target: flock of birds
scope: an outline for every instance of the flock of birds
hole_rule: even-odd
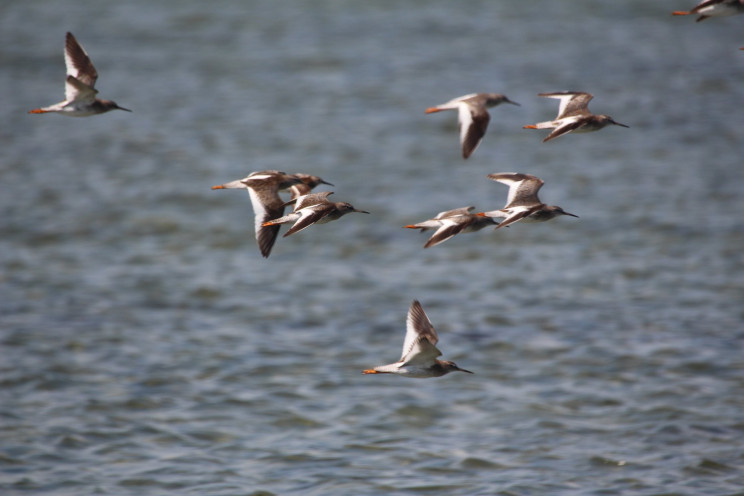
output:
[[[334,193],[329,191],[313,193],[313,188],[322,184],[334,186],[320,177],[302,173],[288,174],[274,169],[252,173],[241,179],[215,186],[211,189],[245,189],[249,193],[255,216],[255,234],[261,255],[268,259],[282,224],[293,224],[283,237],[297,233],[312,225],[330,222],[352,212],[365,213],[346,202],[333,202],[327,198]],[[473,205],[441,212],[431,219],[404,227],[424,231],[436,229],[423,248],[433,247],[460,233],[475,232],[491,225],[498,229],[519,221],[542,222],[561,216],[579,217],[556,206],[550,206],[541,202],[537,194],[544,182],[536,176],[519,173],[494,173],[487,177],[509,187],[506,205],[501,209],[475,213]],[[420,303],[414,300],[409,308],[402,354],[397,362],[364,370],[364,374],[390,373],[413,378],[438,377],[454,371],[473,373],[458,367],[454,362],[437,359],[442,354],[436,346],[439,337]],[[131,111],[110,100],[97,99],[95,86],[98,74],[88,55],[72,34],[67,32],[64,55],[67,73],[65,84],[65,100],[49,106],[30,110],[31,114],[54,113],[77,117],[97,115],[113,110]],[[603,114],[592,114],[587,107],[593,96],[585,92],[551,92],[537,95],[560,100],[558,115],[554,120],[523,126],[527,129],[551,129],[543,143],[567,134],[597,131],[609,125],[628,127]],[[460,142],[463,159],[470,157],[484,137],[490,120],[488,109],[503,103],[519,105],[500,93],[475,93],[456,98],[425,110],[427,114],[448,110],[457,110],[460,129]],[[698,15],[697,22],[710,18],[744,13],[744,0],[704,0],[689,11],[673,11],[672,15]],[[290,191],[290,199],[286,201],[278,194],[283,191]],[[292,206],[292,212],[284,215],[287,206]]]

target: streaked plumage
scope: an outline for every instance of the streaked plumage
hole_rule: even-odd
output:
[[[418,301],[414,299],[407,314],[406,331],[401,357],[399,361],[395,363],[364,370],[362,374],[376,374],[389,373],[414,378],[421,378],[438,377],[454,371],[460,371],[472,374],[472,372],[458,367],[454,362],[436,359],[442,354],[436,346],[438,339],[435,329]]]
[[[434,218],[415,224],[403,226],[406,228],[419,229],[423,232],[430,229],[436,229],[435,233],[431,236],[424,246],[424,248],[435,246],[449,239],[457,234],[462,233],[476,232],[490,225],[498,224],[494,218],[481,216],[470,213],[475,207],[472,206],[441,212]]]
[[[507,226],[521,220],[532,222],[540,222],[550,220],[557,216],[564,215],[578,217],[578,216],[564,211],[560,206],[549,206],[541,202],[538,197],[538,192],[544,183],[541,179],[533,175],[517,173],[497,173],[486,176],[490,179],[509,186],[507,202],[503,209],[479,213],[477,216],[505,218],[495,229]]]
[[[710,17],[719,17],[730,16],[744,13],[744,0],[704,0],[692,9],[688,11],[674,11],[671,15],[699,15],[695,22],[699,22]]]
[[[100,114],[116,109],[127,111],[132,111],[117,105],[114,101],[97,99],[96,96],[98,92],[95,87],[98,76],[97,72],[85,50],[81,47],[73,35],[69,31],[66,36],[65,50],[64,54],[67,74],[65,85],[65,100],[56,104],[46,107],[34,109],[28,112],[35,114],[54,112],[73,117],[82,117]]]
[[[326,198],[334,192],[320,192],[303,195],[289,201],[284,205],[294,204],[294,211],[286,216],[276,218],[263,222],[262,225],[268,227],[275,227],[281,224],[290,223],[294,222],[293,226],[283,235],[284,238],[302,230],[314,224],[321,224],[336,220],[348,213],[355,212],[369,214],[369,212],[355,209],[351,204],[344,202],[332,202]]]
[[[280,190],[286,190],[294,185],[302,183],[302,179],[292,174],[274,170],[265,170],[252,173],[242,179],[214,186],[211,189],[245,189],[249,192],[255,216],[255,234],[262,257],[268,258],[281,226],[264,226],[265,222],[283,215],[285,203],[278,194]]]
[[[588,109],[588,104],[594,96],[584,92],[555,92],[551,93],[541,93],[537,96],[559,99],[560,101],[558,116],[552,121],[541,122],[534,125],[525,125],[524,129],[554,129],[543,141],[543,143],[571,132],[579,133],[597,131],[610,124],[628,128],[629,126],[614,121],[610,116],[601,114],[592,114]]]
[[[443,104],[426,109],[426,114],[447,110],[457,110],[460,129],[460,140],[463,158],[467,159],[480,143],[488,127],[490,116],[487,109],[503,103],[507,103],[519,106],[519,104],[510,100],[502,94],[490,93],[478,93],[461,96]]]

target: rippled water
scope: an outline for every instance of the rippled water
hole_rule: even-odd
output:
[[[0,113],[0,488],[2,495],[34,494],[365,495],[396,494],[528,495],[548,494],[743,495],[744,184],[742,16],[703,22],[668,15],[695,3],[677,1],[381,2],[91,2],[76,2],[7,2],[0,7],[0,87],[4,96]],[[335,196],[373,214],[353,215],[278,241],[270,260],[261,259],[255,244],[249,198],[243,191],[210,191],[210,186],[270,168],[316,174],[335,184]],[[507,188],[484,177],[500,170],[533,173],[545,180],[542,199],[581,216],[460,236],[424,251],[426,236],[399,227],[466,204],[489,210],[503,205]],[[360,375],[361,369],[398,359],[408,304],[419,298],[440,335],[444,356],[475,372],[422,381]],[[66,30],[73,31],[98,67],[100,95],[133,110],[84,119],[25,115],[27,110],[62,99],[62,44]],[[632,126],[540,143],[544,133],[520,127],[554,117],[557,105],[536,93],[580,89],[596,95],[590,109]],[[488,136],[467,163],[460,158],[454,114],[424,115],[424,108],[472,91],[497,91],[522,104],[494,108]]]

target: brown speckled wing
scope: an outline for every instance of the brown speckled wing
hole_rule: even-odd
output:
[[[65,51],[65,58],[67,74],[72,76],[93,89],[96,83],[98,75],[96,70],[87,54],[74,37],[69,31],[66,36]]]

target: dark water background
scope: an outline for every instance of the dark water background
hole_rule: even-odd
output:
[[[383,495],[744,495],[744,193],[744,16],[698,22],[669,12],[692,7],[691,1],[262,1],[14,1],[0,4],[0,494]],[[335,184],[335,197],[368,211],[279,240],[270,259],[262,260],[255,245],[248,194],[236,191],[210,191],[210,187],[264,168],[313,173]],[[507,188],[484,178],[489,172],[530,172],[546,180],[541,199],[581,216],[461,236],[424,251],[425,236],[399,227],[457,206],[502,207]],[[474,372],[425,381],[360,375],[361,369],[398,359],[408,305],[419,298],[438,331],[445,357]],[[26,110],[59,101],[63,94],[63,39],[66,30],[74,33],[98,67],[100,95],[133,110],[85,119],[27,115]],[[424,115],[424,108],[473,91],[500,91],[523,105],[495,107],[487,138],[467,163],[459,157],[455,114]],[[596,95],[590,108],[631,126],[540,142],[545,133],[520,127],[554,117],[558,102],[536,97],[538,91],[583,90]]]

